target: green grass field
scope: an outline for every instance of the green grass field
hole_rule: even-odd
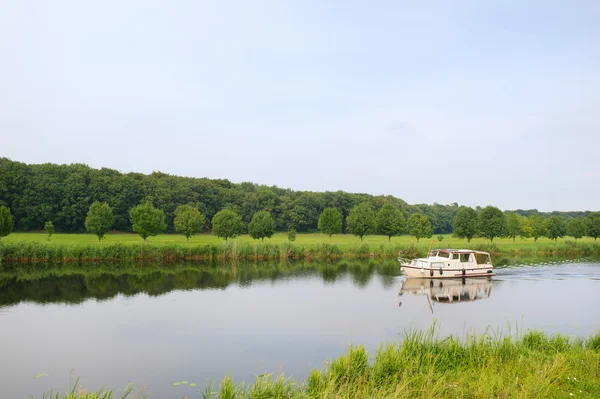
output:
[[[132,233],[109,233],[99,244],[96,236],[91,234],[54,234],[48,242],[46,234],[41,233],[13,233],[2,239],[2,242],[10,243],[23,242],[37,242],[52,245],[102,245],[115,243],[126,244],[140,244],[144,242],[139,235]],[[466,240],[456,238],[449,234],[445,234],[441,242],[437,240],[437,235],[429,239],[423,237],[418,243],[414,237],[408,235],[393,237],[390,243],[395,246],[417,246],[425,252],[433,242],[433,248],[462,248],[477,247],[490,244],[489,239],[479,238],[473,239],[470,244]],[[517,238],[515,242],[508,238],[497,238],[492,242],[503,252],[510,252],[521,249],[525,252],[542,252],[557,245],[575,241],[572,237],[564,237],[555,241],[545,238],[539,238],[536,244],[532,238],[527,239]],[[349,234],[335,235],[330,239],[327,235],[316,233],[298,233],[294,245],[310,246],[322,244],[329,244],[336,245],[343,251],[361,245],[361,240],[357,237]],[[176,234],[164,234],[148,238],[147,243],[156,245],[167,244],[177,244],[193,246],[202,245],[218,245],[226,242],[222,239],[210,234],[201,234],[191,238],[188,245],[184,236]],[[379,235],[371,235],[364,238],[362,244],[373,246],[388,245],[388,237]],[[276,233],[272,238],[263,240],[265,244],[282,244],[288,242],[287,233]],[[242,235],[235,240],[239,244],[249,243],[254,244],[261,244],[260,240],[253,239],[248,235]],[[587,237],[577,240],[577,243],[584,243],[593,244],[594,240]],[[227,241],[232,243],[232,238]]]
[[[191,238],[188,244],[182,235],[168,234],[149,238],[145,244],[137,234],[125,233],[108,234],[99,244],[95,235],[85,234],[54,234],[49,241],[44,233],[14,233],[0,241],[0,261],[35,262],[70,262],[144,260],[166,261],[185,260],[226,260],[237,259],[254,260],[277,259],[328,259],[351,258],[395,258],[401,250],[406,257],[424,256],[431,244],[435,248],[468,248],[486,251],[496,255],[518,256],[523,255],[559,255],[563,256],[600,255],[600,245],[589,239],[571,240],[562,238],[556,242],[542,238],[536,243],[531,239],[519,239],[514,243],[509,239],[497,239],[492,243],[484,239],[474,239],[471,243],[448,235],[443,236],[443,240],[421,239],[419,243],[411,236],[394,237],[389,244],[386,236],[368,236],[362,241],[353,235],[336,235],[331,238],[322,234],[298,234],[296,241],[290,244],[285,233],[279,233],[263,242],[253,239],[246,235],[225,241],[208,233]]]

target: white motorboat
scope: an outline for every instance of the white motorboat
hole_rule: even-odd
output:
[[[493,267],[490,254],[486,252],[463,249],[434,249],[429,252],[429,257],[410,260],[400,257],[398,259],[401,265],[400,270],[405,273],[407,277],[414,278],[458,278],[473,277],[494,276]]]

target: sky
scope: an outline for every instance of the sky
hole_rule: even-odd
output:
[[[398,196],[409,203],[454,203],[471,206],[495,205],[503,209],[600,210],[600,1],[550,1],[292,1],[55,1],[49,2],[0,0],[0,156],[27,163],[78,163],[144,173],[159,171],[177,175],[246,181],[300,190],[357,192]]]

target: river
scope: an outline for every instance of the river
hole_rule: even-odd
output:
[[[298,379],[306,378],[311,367],[323,368],[325,361],[343,353],[349,344],[361,344],[373,352],[383,342],[398,341],[409,328],[426,329],[434,325],[439,336],[452,334],[462,337],[473,332],[513,334],[532,328],[575,336],[587,336],[600,330],[600,263],[594,259],[542,260],[501,259],[495,262],[497,275],[491,279],[459,280],[407,280],[401,276],[396,261],[343,261],[331,264],[318,262],[212,265],[188,263],[173,265],[85,265],[83,271],[74,266],[60,265],[41,270],[39,266],[4,266],[0,274],[0,384],[3,398],[40,397],[44,391],[64,392],[80,377],[79,385],[91,389],[103,387],[123,388],[129,382],[152,393],[151,397],[201,397],[197,389],[212,379],[218,383],[227,373],[236,381],[253,381],[256,375],[266,372],[283,373]],[[192,387],[188,384],[174,385],[183,379],[198,386]]]

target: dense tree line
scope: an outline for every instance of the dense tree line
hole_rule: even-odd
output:
[[[136,231],[144,238],[164,232],[178,232],[188,237],[211,227],[215,234],[226,239],[244,233],[260,239],[271,236],[275,230],[290,232],[290,237],[295,237],[295,231],[321,231],[327,235],[351,233],[361,238],[370,234],[382,234],[390,237],[407,233],[417,238],[430,237],[434,234],[454,233],[469,240],[475,237],[485,237],[492,240],[496,237],[549,237],[554,239],[567,235],[577,238],[586,235],[596,238],[600,235],[596,214],[588,212],[559,212],[543,213],[536,210],[518,210],[504,213],[493,207],[471,209],[457,204],[410,205],[401,199],[391,196],[374,196],[360,193],[296,191],[246,182],[237,184],[221,179],[180,177],[158,172],[147,175],[136,173],[122,173],[108,168],[94,169],[82,164],[60,165],[47,163],[29,165],[0,157],[0,205],[10,209],[11,217],[0,230],[14,229],[24,231],[40,230],[49,223],[60,232],[92,232],[101,239],[108,230]]]
[[[148,202],[164,212],[167,233],[176,231],[174,222],[176,208],[181,205],[193,205],[205,218],[205,228],[210,228],[210,222],[215,214],[222,209],[228,209],[241,216],[245,232],[257,211],[267,211],[272,215],[278,231],[286,231],[293,226],[298,232],[317,231],[319,217],[325,208],[335,208],[342,214],[342,233],[348,232],[347,219],[353,207],[364,202],[369,203],[375,213],[385,204],[390,204],[401,212],[405,219],[416,213],[422,213],[430,219],[434,233],[450,233],[453,218],[458,210],[458,204],[446,205],[410,205],[401,199],[391,196],[374,196],[360,193],[295,191],[275,186],[268,186],[245,182],[237,184],[224,179],[195,178],[175,176],[159,172],[148,175],[137,173],[123,173],[109,168],[95,169],[82,164],[59,165],[55,164],[27,164],[0,157],[0,205],[5,205],[10,209],[14,218],[14,226],[16,231],[40,231],[46,222],[52,220],[57,232],[84,232],[87,212],[94,202],[106,203],[111,207],[114,219],[112,230],[132,231],[129,212],[135,206]]]

